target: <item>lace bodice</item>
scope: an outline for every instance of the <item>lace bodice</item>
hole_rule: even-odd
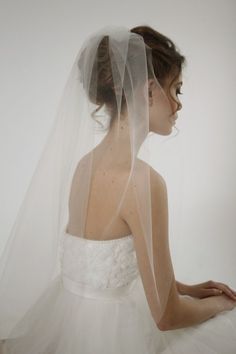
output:
[[[118,288],[128,284],[137,277],[139,273],[132,235],[113,240],[105,240],[103,241],[86,239],[68,234],[66,232],[63,243],[63,248],[61,260],[63,278],[67,278],[80,285],[95,289]]]

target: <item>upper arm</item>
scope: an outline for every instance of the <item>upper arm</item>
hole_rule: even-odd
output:
[[[160,322],[163,327],[168,327],[171,323],[179,302],[179,298],[174,271],[172,263],[171,254],[169,244],[169,227],[168,204],[168,195],[166,183],[163,177],[151,168],[150,172],[151,182],[152,216],[152,228],[153,244],[154,264],[156,261],[157,276],[156,281],[161,287],[160,291],[164,294],[169,294],[166,305],[166,310],[164,313],[163,321]],[[158,275],[163,273],[163,277]]]
[[[144,288],[149,306],[155,321],[160,329],[168,327],[174,307],[176,307],[179,299],[172,263],[169,245],[168,226],[168,199],[166,183],[162,176],[150,167],[150,176],[152,223],[152,227],[153,255],[155,278],[159,293],[165,295],[166,309],[162,321],[158,323],[156,316],[158,312],[158,303],[156,297],[153,278],[149,263],[144,236],[140,222],[140,219],[136,202],[132,192],[127,193],[127,197],[122,210],[122,218],[129,226],[134,237],[134,242],[138,264]],[[166,299],[166,294],[168,294],[168,299]]]

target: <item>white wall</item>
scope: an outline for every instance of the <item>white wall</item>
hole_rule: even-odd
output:
[[[232,0],[207,0],[203,1],[183,0],[174,1],[166,0],[151,0],[143,2],[135,0],[119,1],[104,0],[83,2],[74,0],[37,0],[6,1],[0,0],[0,48],[1,52],[0,79],[0,124],[0,155],[1,159],[0,192],[1,197],[0,210],[0,251],[3,248],[50,129],[62,89],[75,56],[84,39],[91,33],[108,24],[124,25],[130,27],[148,24],[171,38],[187,58],[188,65],[183,75],[184,81],[182,101],[183,106],[176,125],[181,130],[178,136],[160,145],[158,136],[151,136],[151,146],[158,151],[152,165],[165,177],[168,186],[169,196],[170,239],[176,278],[185,282],[204,281],[210,279],[226,282],[236,288],[236,190],[235,186],[236,174],[235,144],[236,121],[235,113],[236,71],[235,67],[236,57],[235,37],[236,33],[236,3]]]

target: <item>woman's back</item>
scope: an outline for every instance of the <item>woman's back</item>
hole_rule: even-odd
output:
[[[102,150],[98,150],[93,158],[93,166],[92,181],[88,203],[85,233],[86,239],[99,240],[104,240],[119,239],[127,235],[132,234],[139,268],[148,303],[154,318],[158,311],[151,269],[150,270],[148,255],[145,251],[146,247],[145,238],[142,227],[138,208],[136,202],[132,181],[126,192],[125,198],[119,211],[118,215],[113,216],[121,197],[121,191],[124,191],[124,185],[127,181],[129,170],[124,167],[107,168],[107,164],[106,159],[101,159]],[[71,187],[70,201],[69,206],[69,221],[67,229],[68,233],[73,235],[78,236],[78,214],[77,197],[83,187],[79,182],[83,171],[83,164],[86,164],[89,154],[78,166],[75,172]],[[140,171],[140,180],[142,177],[144,169],[148,167],[150,172],[151,184],[153,191],[153,199],[158,198],[156,190],[161,188],[163,181],[162,177],[142,160],[137,160],[137,167]],[[159,224],[166,228],[166,211],[162,221],[154,219],[154,224]],[[163,273],[170,268],[164,261],[163,266]],[[156,207],[157,203],[155,202],[152,209],[162,214]],[[111,225],[107,227],[111,219],[111,215],[114,219]],[[166,230],[162,233],[165,238],[168,236]],[[158,253],[163,253],[160,245]],[[103,233],[106,228],[105,238]],[[157,228],[153,226],[154,231]]]
[[[143,172],[148,167],[150,174],[150,188],[152,219],[152,233],[153,263],[157,274],[155,280],[150,265],[146,242],[140,218],[140,211],[137,205],[134,191],[137,186],[132,182],[130,183],[119,211],[115,216],[112,223],[108,225],[121,198],[121,191],[124,191],[124,183],[127,182],[128,171],[125,167],[107,168],[105,159],[99,159],[99,154],[94,154],[92,180],[89,199],[85,233],[86,239],[99,240],[119,239],[127,235],[132,235],[139,269],[147,301],[156,325],[161,329],[171,329],[189,326],[204,321],[219,312],[219,303],[214,299],[205,299],[205,304],[201,304],[199,300],[195,300],[189,304],[187,299],[180,299],[176,284],[169,246],[168,225],[168,201],[166,184],[162,176],[144,162],[140,160],[137,161],[137,167],[140,173],[136,173],[136,178],[140,179],[136,185],[142,185]],[[77,208],[76,197],[83,186],[78,182],[83,171],[83,163],[87,163],[84,159],[75,172],[71,188],[68,233],[76,235]],[[158,286],[159,302],[156,295],[156,285]],[[161,305],[164,312],[160,321],[160,314],[162,310]]]
[[[123,193],[125,184],[127,181],[129,170],[124,166],[112,166],[109,162],[109,169],[106,159],[101,157],[102,150],[94,149],[93,162],[93,172],[91,175],[91,185],[87,208],[87,215],[84,235],[82,236],[88,239],[101,240],[107,240],[121,238],[132,233],[132,232],[129,226],[122,216],[122,211],[125,206],[125,199],[121,206],[121,209],[117,211],[118,205],[121,199],[121,194]],[[78,217],[78,197],[83,190],[83,186],[80,182],[81,175],[83,174],[83,166],[88,160],[89,155],[87,155],[77,167],[72,182],[69,203],[69,220],[67,230],[70,234],[80,236],[78,233],[79,228]],[[145,163],[138,159],[138,165],[141,167]]]

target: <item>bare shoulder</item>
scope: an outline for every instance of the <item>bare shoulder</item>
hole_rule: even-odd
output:
[[[149,168],[150,172],[150,184],[152,188],[166,188],[166,183],[163,176],[157,171],[152,167],[150,165],[146,164]]]
[[[154,184],[160,185],[160,186],[164,184],[165,186],[165,181],[162,175],[157,171],[150,165],[144,161],[139,159],[138,162],[139,168],[140,166],[140,171],[144,170],[142,169],[148,169],[150,171],[150,175],[151,181],[150,181],[152,185]]]
[[[138,189],[138,194],[142,201],[147,200],[147,193],[151,193],[151,207],[153,213],[162,212],[163,214],[163,208],[166,214],[167,212],[167,188],[166,183],[162,175],[145,162],[139,159],[137,166],[138,168],[138,172],[134,181],[131,181],[124,200],[121,211],[121,218],[128,223],[132,231],[133,235],[138,237],[141,232],[140,229],[141,228],[140,221],[140,214],[139,216],[140,208],[140,203],[138,206],[135,190]],[[146,184],[147,182],[147,175],[150,179],[150,191]],[[142,239],[144,235],[140,235]]]
[[[148,172],[150,179],[150,184],[151,194],[154,198],[164,194],[167,194],[167,187],[166,182],[163,176],[151,166],[144,161],[140,160],[139,160],[137,164],[139,173],[136,176],[136,180],[134,182],[139,181],[141,188],[143,182],[145,183],[146,182],[147,174]],[[129,197],[132,198],[133,196],[132,192],[130,187],[130,191]],[[135,182],[135,186],[131,185],[132,188],[138,188],[137,184]]]
[[[168,199],[167,190],[167,185],[165,180],[163,176],[151,167],[150,170],[150,183],[152,202],[152,207],[155,208],[159,206],[159,207],[164,208],[162,207],[167,208]]]

